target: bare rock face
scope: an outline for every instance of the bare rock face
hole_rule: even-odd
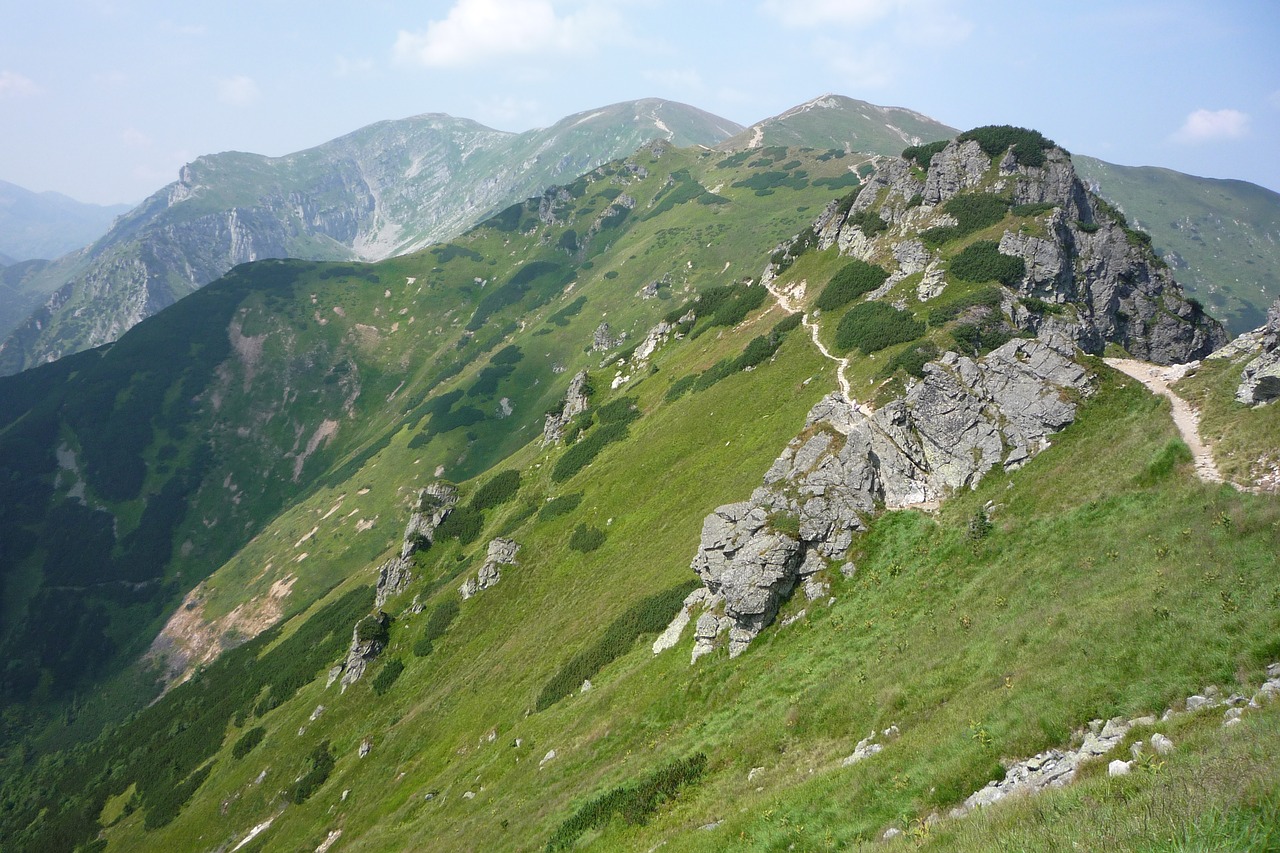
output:
[[[478,593],[497,584],[501,578],[501,567],[505,565],[515,565],[520,546],[515,540],[496,538],[489,543],[486,558],[476,576],[467,579],[458,590],[465,601]]]
[[[573,418],[585,411],[589,404],[587,385],[588,371],[582,370],[573,377],[568,388],[563,405],[559,412],[550,412],[546,415],[542,440],[543,445],[553,444],[561,440],[565,428]]]
[[[1245,366],[1236,395],[1238,401],[1247,405],[1260,405],[1268,403],[1280,396],[1280,299],[1277,299],[1268,310],[1267,322],[1259,331],[1261,339],[1261,352]]]
[[[404,590],[412,580],[412,554],[431,545],[435,531],[457,504],[458,494],[455,486],[437,481],[420,490],[414,513],[411,516],[404,533],[400,555],[387,561],[380,566],[375,595],[375,607],[382,608],[388,599]]]
[[[342,667],[341,688],[343,692],[350,685],[362,677],[369,663],[378,657],[385,645],[385,630],[390,621],[387,615],[380,611],[375,615],[367,617],[353,629],[353,636],[347,657]],[[361,639],[361,625],[367,620],[374,620],[383,630],[376,636]]]
[[[619,346],[624,338],[625,334],[616,336],[612,334],[611,328],[607,321],[602,321],[593,333],[593,339],[591,347],[593,352],[606,352]]]
[[[993,467],[1015,468],[1049,445],[1048,437],[1073,421],[1077,407],[1071,400],[1091,391],[1086,372],[1066,354],[1039,340],[1014,339],[979,360],[949,353],[925,366],[925,376],[900,399],[870,414],[833,393],[812,408],[803,432],[785,448],[748,501],[721,506],[705,518],[699,547],[691,566],[703,582],[715,607],[729,620],[729,654],[736,657],[772,620],[795,586],[846,555],[854,537],[881,508],[894,509],[935,502],[960,489],[973,487]],[[722,626],[700,618],[697,645],[706,653]]]
[[[953,142],[934,156],[922,182],[918,167],[902,159],[881,161],[846,213],[835,202],[813,223],[822,249],[836,244],[842,254],[878,262],[891,254],[899,268],[890,270],[892,283],[930,267],[931,256],[914,236],[926,228],[956,224],[943,206],[958,194],[997,193],[1015,205],[1052,204],[1040,221],[1044,226],[1030,231],[1006,231],[999,243],[999,252],[1024,259],[1026,274],[1015,286],[1018,295],[1064,306],[1061,317],[1043,317],[1023,310],[1017,319],[1023,329],[1038,333],[1046,325],[1058,339],[1066,336],[1087,352],[1099,353],[1109,341],[1120,344],[1136,357],[1163,364],[1182,363],[1205,357],[1228,340],[1222,326],[1185,297],[1166,265],[1156,256],[1142,234],[1129,228],[1122,216],[1090,195],[1076,175],[1068,153],[1055,147],[1045,150],[1042,166],[1020,166],[1011,150],[993,161],[975,141]],[[854,220],[863,211],[873,211],[891,227],[880,235],[868,236]],[[920,299],[932,298],[946,283],[935,279],[920,291]]]

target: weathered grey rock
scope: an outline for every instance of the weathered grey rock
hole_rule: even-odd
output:
[[[1115,777],[1129,775],[1131,767],[1131,762],[1119,759],[1115,759],[1110,762],[1108,766],[1108,776]]]
[[[1154,752],[1161,756],[1166,756],[1172,753],[1175,747],[1172,741],[1166,736],[1160,733],[1154,733],[1151,737],[1149,742]]]
[[[364,758],[371,752],[373,744],[372,737],[366,736],[361,743],[358,750],[358,758]]]
[[[1048,445],[1048,436],[1074,420],[1075,398],[1090,391],[1085,370],[1050,344],[1017,338],[978,360],[949,353],[926,366],[924,379],[912,386],[904,397],[869,415],[837,395],[827,396],[810,410],[803,433],[782,451],[748,501],[720,506],[704,520],[702,535],[692,566],[708,590],[724,597],[724,615],[731,619],[730,654],[735,655],[771,622],[791,590],[827,561],[843,558],[856,533],[866,529],[866,520],[881,507],[898,508],[934,501],[958,489],[973,487],[992,466],[1018,466]],[[805,585],[812,601],[825,593],[819,584]]]
[[[615,336],[611,334],[611,329],[607,321],[602,321],[593,333],[593,339],[591,347],[593,352],[605,352],[613,349],[621,344],[623,336]]]
[[[581,370],[571,379],[563,404],[559,412],[549,412],[545,419],[542,441],[544,445],[557,443],[562,439],[564,429],[572,419],[586,410],[589,404],[587,389],[587,370]]]
[[[882,160],[853,203],[851,214],[873,209],[894,228],[870,238],[834,206],[814,222],[821,248],[837,245],[841,253],[866,260],[883,259],[887,248],[899,263],[886,287],[927,265],[927,255],[910,235],[917,229],[954,224],[954,219],[940,208],[960,193],[985,192],[1008,194],[1014,204],[1052,204],[1055,208],[1043,215],[1044,234],[1005,233],[999,244],[1000,252],[1024,259],[1027,273],[1016,288],[1019,295],[1072,306],[1057,316],[1041,316],[1013,303],[1005,306],[1019,327],[1040,334],[1042,327],[1051,327],[1054,338],[1065,335],[1087,352],[1099,353],[1107,342],[1120,343],[1136,357],[1164,364],[1183,363],[1206,356],[1227,341],[1224,329],[1185,297],[1166,266],[1121,221],[1114,221],[1091,197],[1075,173],[1068,154],[1057,148],[1046,149],[1042,166],[1020,166],[1010,151],[992,161],[975,141],[953,142],[933,157],[923,183],[914,164],[899,160]],[[919,287],[917,297],[924,301],[939,292],[939,282],[930,279]],[[1280,371],[1263,377],[1280,395]]]
[[[661,321],[647,333],[645,337],[637,347],[632,357],[633,364],[645,361],[665,342],[676,327],[672,324]]]
[[[430,546],[436,529],[444,520],[456,505],[458,498],[457,488],[444,482],[435,482],[421,489],[403,536],[400,555],[387,561],[380,566],[375,594],[375,607],[381,609],[391,597],[406,589],[413,577],[411,557],[417,551]]]
[[[1246,365],[1242,372],[1241,381],[1236,393],[1236,400],[1247,405],[1263,405],[1280,397],[1280,299],[1277,299],[1268,310],[1267,322],[1259,331],[1261,339],[1261,352]]]
[[[411,564],[410,559],[402,556],[390,559],[380,566],[375,594],[375,606],[380,609],[385,605],[387,600],[404,589],[412,579]]]
[[[881,841],[890,841],[903,835],[903,831],[896,827],[890,827],[885,830],[881,836]]]
[[[687,596],[680,609],[667,627],[654,642],[652,648],[655,655],[677,644],[684,629],[690,621],[694,608],[704,605],[711,593],[704,587],[698,587]]]
[[[476,594],[497,584],[501,578],[501,567],[505,565],[515,565],[520,545],[512,539],[496,538],[489,543],[485,560],[475,576],[467,579],[459,588],[460,595],[465,601]]]
[[[378,657],[384,647],[380,639],[361,640],[359,634],[359,622],[353,630],[351,644],[345,661],[342,666],[341,689],[344,693],[347,687],[362,677],[369,663]],[[380,611],[371,618],[377,619],[383,626],[387,625],[391,619],[385,614]]]
[[[1207,708],[1215,707],[1218,703],[1213,699],[1202,695],[1196,694],[1187,698],[1186,703],[1186,710],[1192,712]]]
[[[1244,708],[1234,707],[1229,709],[1224,713],[1223,725],[1231,725],[1240,722],[1244,712]]]

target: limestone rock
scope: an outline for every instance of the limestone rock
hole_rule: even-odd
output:
[[[615,348],[621,344],[624,336],[616,336],[612,335],[610,326],[607,321],[602,321],[593,333],[593,339],[591,348],[593,352],[606,352]]]
[[[1108,764],[1108,776],[1113,777],[1128,775],[1130,772],[1132,762],[1126,761],[1119,759],[1115,759]]]
[[[586,410],[589,404],[587,384],[588,375],[586,370],[581,370],[571,379],[563,404],[559,412],[548,412],[545,420],[542,441],[543,445],[554,444],[562,439],[564,429],[572,419]]]
[[[512,539],[496,538],[489,543],[485,560],[476,576],[467,579],[459,589],[462,598],[466,600],[483,590],[490,588],[501,580],[501,567],[505,565],[515,565],[520,545]]]
[[[353,630],[351,643],[346,660],[342,666],[341,688],[344,693],[348,686],[361,678],[369,663],[378,657],[384,647],[383,640],[376,638],[361,641],[359,622]],[[385,627],[391,619],[380,611],[373,618]]]
[[[1174,743],[1166,736],[1159,733],[1154,733],[1150,739],[1150,744],[1155,753],[1161,756],[1166,756],[1170,754],[1174,751]]]
[[[412,554],[432,544],[435,531],[457,504],[458,496],[455,486],[441,482],[435,482],[420,490],[413,512],[404,532],[400,555],[387,561],[380,566],[375,595],[375,607],[381,609],[388,599],[404,590],[412,580]]]
[[[1261,339],[1261,352],[1244,367],[1236,394],[1237,401],[1248,405],[1262,405],[1270,402],[1280,396],[1280,298],[1269,309],[1266,324],[1259,330]]]

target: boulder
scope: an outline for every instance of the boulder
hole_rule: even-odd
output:
[[[1280,299],[1277,299],[1268,310],[1267,322],[1259,331],[1262,351],[1243,368],[1240,382],[1235,397],[1239,402],[1253,406],[1266,404],[1280,397]]]
[[[501,580],[501,567],[505,565],[516,565],[516,557],[521,546],[513,540],[502,538],[496,538],[489,543],[485,560],[475,576],[467,579],[459,588],[460,595],[465,601],[477,593],[493,586]]]
[[[587,383],[588,375],[586,370],[581,370],[571,380],[562,406],[558,412],[549,412],[545,419],[542,441],[543,445],[554,444],[562,439],[564,430],[573,418],[585,411],[589,404]]]

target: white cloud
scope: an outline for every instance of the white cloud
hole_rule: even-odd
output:
[[[128,146],[132,148],[147,148],[151,146],[152,140],[149,136],[133,127],[129,127],[120,133],[120,139]]]
[[[442,68],[472,65],[501,57],[532,55],[550,55],[591,48],[616,16],[609,10],[591,3],[572,13],[559,16],[550,0],[458,0],[443,19],[431,21],[423,32],[400,31],[394,47],[394,56],[398,61]]]
[[[0,70],[0,98],[11,97],[23,97],[37,94],[41,89],[34,81],[19,73],[7,70]]]
[[[229,78],[225,78],[217,80],[217,96],[219,101],[232,106],[244,106],[255,102],[260,96],[260,90],[252,78],[245,75],[239,75]]]
[[[1238,139],[1247,135],[1250,117],[1245,113],[1232,109],[1211,110],[1199,109],[1189,114],[1183,125],[1171,138],[1175,141],[1189,144]]]
[[[543,119],[542,106],[537,100],[507,96],[499,96],[475,102],[475,112],[481,122],[487,125],[507,129],[515,127],[525,129],[532,123]]]

